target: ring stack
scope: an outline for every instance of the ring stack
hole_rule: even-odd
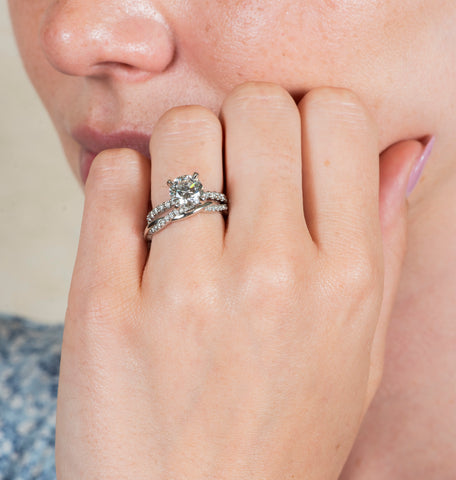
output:
[[[193,175],[185,175],[166,181],[169,187],[170,199],[153,208],[148,214],[146,219],[147,225],[144,233],[144,237],[147,241],[151,241],[152,235],[165,227],[170,223],[187,217],[201,211],[218,212],[227,213],[228,207],[228,201],[224,193],[204,191],[201,183],[198,178],[198,173],[194,171]]]

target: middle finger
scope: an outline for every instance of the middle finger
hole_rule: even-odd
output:
[[[230,212],[225,241],[227,246],[232,245],[236,251],[258,251],[264,253],[262,247],[268,246],[268,252],[272,254],[276,245],[282,251],[298,239],[303,242],[312,242],[304,217],[302,183],[301,120],[298,108],[290,94],[279,85],[265,82],[247,82],[235,88],[225,101],[222,107],[221,115],[225,132],[225,153],[227,193],[230,201]]]

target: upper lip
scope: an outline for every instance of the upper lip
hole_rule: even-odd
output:
[[[147,134],[127,129],[109,133],[103,133],[87,125],[83,125],[73,130],[72,133],[73,138],[83,146],[87,150],[97,154],[106,149],[115,148],[130,148],[136,150],[144,156],[150,159],[149,146],[150,134]]]

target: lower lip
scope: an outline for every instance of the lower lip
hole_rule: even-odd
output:
[[[93,161],[97,154],[82,148],[80,152],[79,158],[79,162],[80,176],[84,186],[88,177],[91,165]]]

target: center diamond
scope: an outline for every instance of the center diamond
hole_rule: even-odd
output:
[[[200,195],[202,192],[202,185],[198,178],[196,173],[192,175],[194,176],[186,175],[178,177],[172,181],[168,181],[170,197],[179,199],[179,205],[184,206],[189,206],[198,204],[200,201]]]

